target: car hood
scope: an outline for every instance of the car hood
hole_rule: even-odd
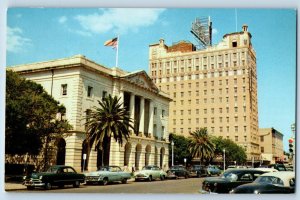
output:
[[[38,172],[36,173],[32,173],[30,177],[31,178],[39,178],[41,176],[49,175],[50,174],[54,174],[50,172]]]
[[[106,171],[97,171],[93,172],[85,173],[85,176],[99,176],[104,174],[108,174],[107,173]]]

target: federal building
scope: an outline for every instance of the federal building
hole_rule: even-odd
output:
[[[110,94],[121,98],[124,108],[126,108],[134,122],[135,129],[130,131],[130,138],[121,146],[112,139],[109,155],[109,162],[104,164],[133,167],[140,169],[147,164],[153,164],[163,167],[168,167],[169,143],[168,121],[169,115],[169,103],[171,99],[157,88],[145,71],[138,71],[129,73],[117,68],[108,68],[96,63],[82,55],[76,55],[76,56],[60,59],[8,67],[8,70],[12,70],[18,73],[23,77],[41,84],[48,93],[66,107],[66,113],[65,117],[73,127],[64,137],[52,142],[52,150],[50,153],[52,157],[50,164],[62,164],[72,166],[79,171],[83,169],[84,141],[86,138],[85,122],[87,114],[95,107],[99,107],[98,101]],[[89,171],[93,171],[103,164],[98,152],[92,148],[87,166]]]
[[[149,45],[149,73],[152,79],[159,89],[166,92],[174,100],[170,103],[169,112],[169,132],[186,136],[190,133],[203,127],[207,128],[209,134],[230,139],[246,149],[247,159],[257,161],[260,159],[258,119],[257,84],[256,54],[251,41],[252,36],[248,29],[248,25],[243,25],[241,31],[230,33],[224,35],[222,41],[215,45],[211,45],[211,22],[197,19],[192,26],[192,32],[201,43],[202,49],[188,41],[180,41],[169,46],[165,43],[164,39],[160,39],[158,43]]]

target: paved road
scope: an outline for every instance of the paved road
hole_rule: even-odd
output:
[[[154,193],[158,194],[167,193],[171,194],[174,193],[193,194],[197,194],[202,184],[203,178],[191,178],[187,179],[167,180],[162,181],[156,180],[158,181],[146,182],[129,182],[126,184],[116,183],[105,186],[99,185],[81,185],[80,188],[74,188],[71,186],[66,186],[63,189],[55,188],[46,191],[42,189],[36,189],[32,191],[23,190],[19,192],[33,193],[31,192],[37,193],[35,192],[42,193],[40,192],[47,193],[105,193],[126,193],[130,194],[137,193]]]

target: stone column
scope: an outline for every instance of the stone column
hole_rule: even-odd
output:
[[[139,133],[143,134],[144,132],[144,123],[145,109],[144,110],[145,105],[145,101],[144,97],[140,97],[140,120]]]
[[[120,157],[121,155],[119,143],[115,142],[115,141],[112,137],[111,139],[110,146],[110,150],[109,165],[114,165],[118,166],[123,167],[124,163],[122,162],[120,162]]]
[[[94,145],[91,149],[88,162],[88,171],[90,172],[92,171],[96,171],[97,169],[97,150],[96,152]]]
[[[124,91],[122,91],[120,90],[119,94],[120,102],[122,106],[120,107],[123,108],[124,106]]]
[[[140,153],[142,153],[140,155],[139,166],[139,170],[141,170],[145,165],[145,153],[146,153],[144,149],[144,147],[142,147],[142,149]]]
[[[149,122],[148,133],[152,136],[154,136],[153,131],[153,125],[154,127],[153,123],[154,111],[153,105],[153,101],[151,100],[150,99],[149,110],[150,113],[149,118]]]
[[[130,95],[130,106],[129,110],[130,114],[130,119],[131,117],[132,121],[131,125],[134,127],[135,111],[135,96],[132,92]],[[129,130],[133,132],[132,133],[133,135],[134,131],[133,129]]]
[[[66,143],[66,148],[65,161],[65,165],[72,166],[76,171],[80,172],[81,170],[81,164],[82,146],[82,140],[81,140],[77,137],[76,133],[74,133],[70,136],[69,136],[65,139]]]

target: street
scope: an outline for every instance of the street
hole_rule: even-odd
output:
[[[115,183],[111,183],[107,186],[97,185],[80,185],[80,188],[74,188],[70,185],[65,187],[61,189],[57,187],[55,187],[51,190],[38,189],[32,190],[20,190],[16,192],[37,193],[126,193],[130,194],[139,193],[153,193],[160,194],[164,193],[164,194],[168,193],[170,194],[174,193],[197,194],[201,186],[201,184],[204,178],[187,178],[189,179],[168,180],[160,181],[160,180],[149,182],[143,182],[145,181],[137,182],[128,182],[127,184]]]

